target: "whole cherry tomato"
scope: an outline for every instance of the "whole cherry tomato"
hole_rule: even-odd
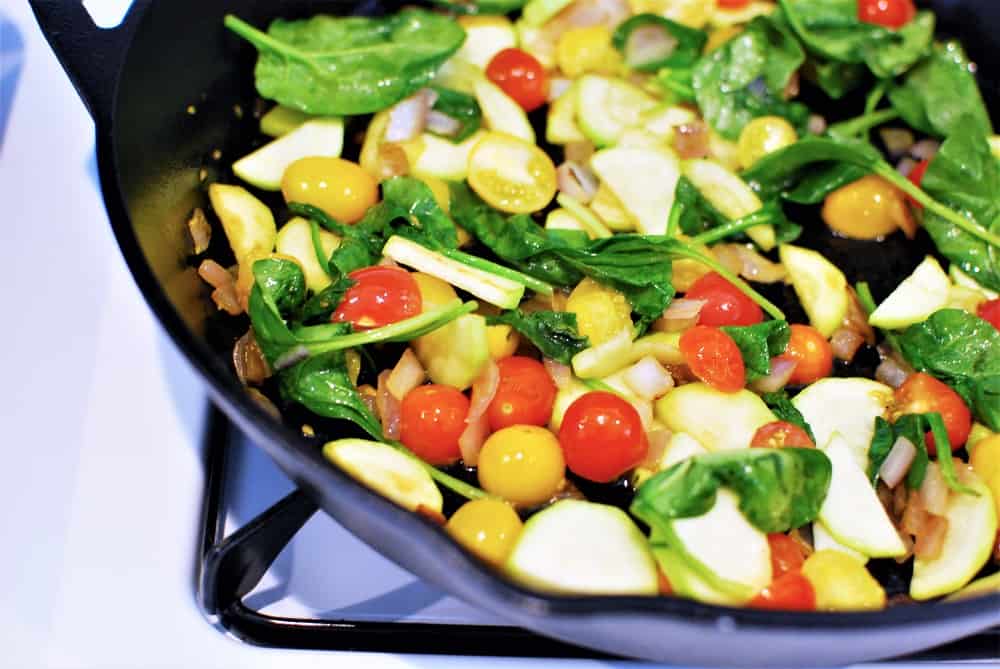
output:
[[[977,312],[978,316],[990,323],[1000,331],[1000,298],[991,300],[987,301],[979,305]]]
[[[387,325],[421,314],[422,302],[419,287],[409,272],[400,268],[375,266],[357,270],[347,275],[356,283],[346,291],[340,304],[331,316],[333,322],[348,322],[357,328],[368,329]]]
[[[899,414],[919,414],[936,412],[941,415],[947,431],[950,444],[952,450],[962,447],[968,439],[972,424],[971,413],[964,401],[957,393],[944,383],[925,373],[919,372],[911,375],[905,381],[894,393],[895,409]],[[929,431],[926,435],[926,443],[929,454],[936,455],[936,445]]]
[[[680,337],[679,348],[687,364],[694,376],[718,390],[725,392],[736,392],[742,389],[745,384],[745,365],[739,348],[731,337],[718,328],[698,325],[684,332]]]
[[[750,446],[756,448],[782,448],[786,447],[805,448],[815,448],[813,441],[803,429],[791,423],[783,421],[774,421],[761,426],[753,435]]]
[[[495,431],[514,425],[531,425],[542,426],[549,422],[557,389],[551,377],[542,364],[534,359],[522,356],[512,356],[501,360],[497,363],[499,370],[499,380],[494,398],[486,410],[491,430]]]
[[[786,534],[780,533],[772,533],[767,535],[770,549],[773,579],[777,579],[788,573],[799,571],[804,563],[805,559],[802,549],[798,543]]]
[[[442,385],[423,385],[411,390],[404,398],[401,404],[400,441],[418,456],[430,464],[439,465],[449,464],[460,458],[459,438],[465,429],[470,404],[468,398],[454,387]]]
[[[639,414],[631,404],[612,393],[597,391],[585,394],[572,403],[565,413],[559,433],[559,439],[568,469],[586,479],[598,482],[611,482],[640,463],[647,454],[648,442]]]
[[[770,585],[766,587],[749,602],[748,606],[752,608],[775,610],[804,611],[813,611],[816,607],[816,599],[815,592],[809,580],[804,577],[800,571],[793,571],[776,578]]]
[[[743,326],[756,324],[763,320],[763,314],[760,307],[734,285],[715,272],[710,272],[697,280],[685,294],[686,298],[706,301],[699,314],[698,324],[713,326]]]
[[[789,383],[799,385],[808,384],[831,375],[833,367],[833,351],[829,342],[819,331],[810,326],[802,324],[791,324],[790,329],[790,339],[786,348],[779,358],[795,361],[797,365],[789,378]]]
[[[526,111],[531,111],[543,105],[547,99],[548,85],[546,73],[540,62],[532,55],[520,49],[514,48],[506,48],[497,53],[486,66],[486,75]]]
[[[858,18],[863,22],[869,23],[892,29],[898,29],[911,21],[916,16],[916,8],[911,0],[858,0]]]

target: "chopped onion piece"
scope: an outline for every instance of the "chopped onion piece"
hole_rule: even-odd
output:
[[[899,436],[879,470],[879,476],[889,488],[895,488],[903,479],[911,467],[917,452],[915,445],[907,437]]]
[[[941,145],[937,140],[925,139],[914,144],[910,151],[910,155],[919,160],[928,160],[934,157],[937,153]]]
[[[899,388],[912,373],[912,371],[905,368],[894,357],[886,357],[876,369],[875,374],[876,380],[893,388]]]
[[[386,382],[386,387],[395,399],[401,402],[406,395],[412,390],[423,383],[426,377],[426,372],[411,348],[407,348],[391,372]]]
[[[764,257],[750,244],[719,244],[711,249],[717,258],[725,267],[747,279],[760,283],[775,283],[785,279],[787,272],[782,264],[774,262]]]
[[[937,462],[930,462],[927,466],[924,479],[918,491],[921,504],[929,513],[936,515],[945,515],[949,496],[949,490]]]
[[[833,354],[838,359],[848,362],[852,361],[857,352],[865,341],[863,336],[857,332],[851,329],[841,327],[834,332],[830,341]]]
[[[391,370],[383,370],[378,377],[375,401],[376,408],[386,439],[398,439],[400,435],[401,419],[401,403],[389,392],[387,383]]]
[[[571,368],[567,365],[555,360],[546,357],[543,361],[544,367],[551,377],[557,388],[561,390],[570,385],[573,377]]]
[[[271,375],[271,371],[256,341],[254,332],[251,327],[244,335],[237,340],[233,350],[233,363],[238,377],[243,385],[259,385]]]
[[[650,356],[646,356],[630,367],[624,373],[624,380],[631,390],[644,400],[653,400],[665,394],[674,386],[674,380],[670,373],[654,358]]]
[[[916,167],[918,163],[912,157],[904,157],[896,164],[896,170],[902,175],[908,177]]]
[[[909,151],[914,146],[915,140],[913,133],[910,130],[902,128],[883,128],[878,132],[886,148],[887,152],[892,159],[898,159]]]
[[[846,290],[848,294],[848,308],[841,325],[856,332],[862,336],[868,345],[874,345],[876,340],[874,331],[868,321],[868,317],[866,312],[861,305],[856,293],[852,287],[848,286]]]
[[[641,66],[668,58],[677,48],[678,40],[659,25],[647,25],[634,29],[629,35],[624,50],[625,63],[634,67]]]
[[[914,554],[918,559],[933,560],[939,556],[943,547],[949,526],[947,518],[928,514],[921,532],[915,535]]]
[[[486,440],[490,433],[488,416],[484,414],[472,422],[468,423],[465,429],[460,436],[458,442],[462,460],[465,465],[471,467],[477,466],[479,455]]]
[[[380,181],[408,174],[410,169],[409,162],[406,152],[400,144],[388,142],[385,142],[379,145],[376,162],[376,176]]]
[[[221,288],[234,283],[234,276],[217,262],[210,259],[206,259],[201,262],[197,270],[200,277],[207,283],[215,288]]]
[[[827,121],[823,116],[816,114],[811,114],[808,119],[807,124],[807,130],[809,134],[816,135],[821,135],[825,133],[828,127]]]
[[[450,116],[439,111],[434,110],[430,110],[427,115],[427,130],[436,134],[448,137],[454,137],[458,135],[462,128],[462,124],[457,120]]]
[[[658,468],[666,449],[672,435],[669,429],[662,428],[657,428],[647,432],[648,449],[646,456],[638,466],[655,470]]]
[[[423,131],[426,126],[428,113],[437,97],[436,93],[430,89],[425,88],[418,91],[409,97],[399,102],[390,109],[388,122],[384,136],[384,142],[403,142],[413,139]]]
[[[660,318],[655,321],[652,326],[654,330],[662,332],[680,332],[688,329],[696,324],[701,311],[707,301],[695,299],[683,298],[673,301]]]
[[[202,253],[208,249],[210,243],[212,230],[210,225],[202,209],[196,207],[188,221],[188,230],[191,238],[193,249],[193,253],[197,255]]]
[[[592,200],[596,193],[599,185],[597,177],[588,168],[573,161],[566,161],[559,166],[556,171],[558,187],[561,192],[586,204]]]
[[[775,357],[771,359],[770,364],[771,369],[770,374],[754,381],[750,384],[750,388],[759,393],[765,393],[776,392],[782,389],[788,382],[798,363],[794,360],[786,358]]]
[[[463,462],[468,466],[476,466],[482,446],[490,432],[487,410],[494,398],[499,382],[499,368],[491,358],[472,386],[470,408],[465,421],[467,426],[458,440]]]
[[[682,159],[696,159],[708,157],[710,150],[710,136],[708,126],[702,121],[695,122],[681,125],[677,128],[673,138],[673,147]]]
[[[638,398],[631,399],[623,396],[636,410],[639,415],[644,430],[648,431],[654,420],[653,408],[651,402]]]

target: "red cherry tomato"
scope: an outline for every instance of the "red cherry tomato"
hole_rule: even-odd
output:
[[[488,64],[486,70],[487,77],[497,85],[526,111],[532,111],[543,105],[547,99],[548,83],[544,68],[534,56],[518,48],[506,48],[497,53]]]
[[[645,458],[648,450],[648,442],[639,414],[632,405],[612,393],[598,391],[585,394],[572,403],[565,413],[558,436],[568,468],[581,477],[596,482],[610,482],[636,466]]]
[[[898,29],[911,21],[916,16],[916,8],[911,0],[858,0],[858,17],[860,21],[878,25],[892,29]]]
[[[753,608],[773,610],[812,611],[816,609],[815,592],[810,582],[802,575],[801,571],[793,571],[776,578],[770,585],[766,587],[749,602],[748,606]]]
[[[919,188],[922,187],[922,182],[925,175],[930,164],[930,159],[924,159],[917,164],[908,175],[909,181]],[[912,204],[918,208],[922,208],[924,206],[907,194],[907,200]]]
[[[768,541],[770,549],[773,579],[777,579],[786,574],[799,571],[804,563],[805,559],[802,549],[798,543],[786,534],[780,533],[768,534]]]
[[[725,392],[736,392],[742,389],[745,383],[745,366],[739,349],[734,340],[718,328],[699,325],[684,332],[680,337],[679,348],[691,372],[698,378],[718,390]]]
[[[468,398],[455,388],[443,385],[424,385],[414,389],[405,396],[401,404],[400,441],[426,462],[436,465],[450,464],[460,457],[459,438],[466,427],[465,420],[468,414],[470,404]]]
[[[990,323],[1000,331],[1000,297],[980,304],[977,310],[978,316]]]
[[[494,398],[486,410],[492,432],[514,425],[527,425],[544,426],[549,422],[557,389],[551,377],[540,362],[531,358],[520,356],[512,356],[498,361],[499,381]]]
[[[349,322],[356,328],[368,329],[388,325],[420,314],[422,307],[421,295],[417,284],[409,272],[400,268],[375,266],[357,270],[347,275],[356,283],[346,291],[343,299],[331,317],[333,322]]]
[[[789,383],[799,385],[808,384],[831,375],[833,368],[833,354],[831,345],[823,335],[813,327],[801,324],[791,324],[789,342],[784,352],[779,358],[796,361],[796,366],[789,378]]]
[[[760,323],[763,319],[762,309],[734,285],[717,273],[712,272],[699,278],[685,294],[686,298],[706,301],[699,315],[698,324],[713,326],[745,326]]]
[[[724,9],[740,9],[745,7],[749,4],[750,0],[717,0],[717,7]]]
[[[941,415],[947,431],[950,444],[952,450],[962,447],[968,439],[972,422],[970,410],[961,397],[946,384],[925,373],[919,372],[911,375],[894,393],[895,409],[899,414],[917,414],[937,412]],[[929,454],[936,455],[936,447],[932,436],[929,431],[926,435],[926,443]]]
[[[783,448],[787,447],[804,448],[815,448],[815,445],[806,432],[801,428],[791,423],[783,421],[773,421],[762,426],[755,432],[750,445],[755,448]]]

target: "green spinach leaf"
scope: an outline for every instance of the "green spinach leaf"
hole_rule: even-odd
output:
[[[767,376],[770,372],[770,364],[771,358],[782,354],[787,347],[790,336],[790,329],[787,322],[783,320],[770,320],[748,326],[724,326],[720,328],[735,341],[741,353],[745,365],[747,381],[751,381]]]
[[[453,143],[460,143],[476,132],[481,126],[482,113],[479,104],[473,96],[454,90],[437,86],[432,86],[438,96],[434,103],[432,109],[448,116],[459,123],[459,129],[457,133],[450,135],[441,135]],[[433,130],[427,129],[433,134]]]
[[[819,169],[809,172],[802,178],[794,188],[784,194],[784,199],[799,204],[818,204],[824,201],[827,195],[840,188],[856,181],[868,174],[868,170],[850,163],[834,163]]]
[[[655,81],[663,90],[667,98],[676,103],[696,103],[696,96],[694,86],[694,66],[682,68],[664,68],[658,71]]]
[[[570,312],[539,311],[527,313],[518,309],[504,312],[496,316],[487,317],[488,325],[507,324],[524,336],[536,346],[544,356],[569,365],[573,356],[590,346],[588,338],[578,333],[576,315]]]
[[[473,15],[482,14],[507,14],[522,8],[528,0],[432,0],[433,4],[440,6],[457,13]]]
[[[811,427],[806,421],[801,413],[792,403],[786,391],[783,390],[778,392],[768,393],[763,394],[762,398],[767,405],[775,415],[778,420],[788,422],[801,428],[807,433],[811,440],[815,443],[816,439]]]
[[[643,13],[631,17],[619,25],[612,36],[612,45],[624,55],[626,64],[636,70],[647,72],[654,72],[662,68],[689,68],[699,60],[708,35],[703,31],[692,28],[655,14]],[[628,48],[629,41],[635,32],[656,31],[662,36],[663,51],[658,54],[643,54],[642,61],[637,61]]]
[[[806,137],[783,149],[767,155],[742,173],[743,178],[765,199],[776,197],[799,182],[818,166],[822,169],[829,169],[832,165],[846,163],[870,173],[882,160],[881,155],[870,144],[845,138],[811,137]]]
[[[918,489],[924,480],[929,459],[924,437],[923,419],[921,415],[910,414],[899,417],[894,424],[876,416],[874,433],[868,454],[869,464],[868,476],[874,487],[877,483],[879,471],[899,437],[904,437],[916,447],[916,455],[907,474],[906,484],[909,489]]]
[[[819,58],[813,57],[806,64],[803,70],[805,78],[815,84],[830,97],[835,100],[842,98],[850,92],[860,87],[866,80],[867,69],[863,65],[851,63],[845,63],[833,61],[825,61]]]

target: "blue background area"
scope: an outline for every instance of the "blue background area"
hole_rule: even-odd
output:
[[[24,55],[24,41],[22,35],[15,24],[4,14],[0,12],[0,148],[2,148],[15,93],[22,70]]]

